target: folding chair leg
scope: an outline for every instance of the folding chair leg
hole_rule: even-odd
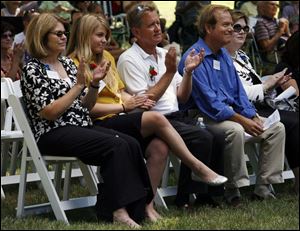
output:
[[[69,199],[70,185],[72,170],[72,163],[70,162],[68,163],[66,163],[65,172],[64,184],[63,195],[63,199],[64,201]]]
[[[57,193],[59,196],[61,191],[61,187],[62,171],[62,167],[63,169],[62,163],[58,163],[54,165],[54,173],[55,171],[54,180],[54,185]]]
[[[85,180],[86,180],[87,186],[88,187],[91,194],[93,195],[97,195],[98,191],[97,185],[99,181],[96,176],[91,167],[89,167],[83,163],[79,161],[79,165]]]
[[[2,186],[1,187],[1,200],[4,200],[5,198],[5,196]]]
[[[169,174],[170,170],[169,172],[170,164],[170,157],[168,157],[166,162],[166,166],[163,174],[161,183],[161,187],[167,187],[169,178]]]
[[[19,153],[19,141],[14,141],[16,142],[13,142],[11,154],[11,160],[9,169],[10,175],[15,175],[16,170],[17,160]]]
[[[8,142],[3,142],[1,146],[2,146],[1,149],[2,147],[1,154],[1,176],[5,176],[6,175],[8,159],[9,153],[8,155],[9,149],[9,147],[10,143]]]
[[[17,218],[20,218],[24,216],[24,212],[25,196],[26,189],[27,171],[27,147],[24,141],[23,144],[22,154],[21,165],[20,179],[19,186],[18,199],[17,210]]]
[[[44,163],[39,163],[45,161],[42,159],[37,159],[33,157],[33,160],[36,167],[38,173],[41,179],[43,187],[46,193],[54,213],[57,220],[65,222],[67,224],[69,224],[68,220],[65,213],[59,198],[53,185],[48,172],[47,168],[46,168]]]
[[[163,206],[167,211],[168,209],[168,207],[163,197],[161,192],[160,191],[165,189],[162,189],[158,188],[154,198],[154,201],[157,206]]]

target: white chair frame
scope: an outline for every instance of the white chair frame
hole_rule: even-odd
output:
[[[14,110],[16,119],[19,123],[21,129],[24,136],[25,145],[23,145],[19,190],[18,196],[17,217],[23,217],[29,214],[37,214],[50,211],[52,209],[55,215],[56,219],[69,224],[69,222],[64,211],[72,209],[87,207],[95,205],[96,201],[97,187],[98,180],[93,170],[90,166],[84,164],[74,157],[43,156],[42,156],[39,150],[29,124],[20,99],[15,95],[10,95],[8,98],[8,103]],[[43,187],[49,200],[49,203],[27,206],[25,206],[25,199],[27,171],[27,160],[32,160],[39,176]],[[68,194],[69,188],[71,164],[70,163],[78,160],[82,172],[90,192],[92,196],[82,197],[73,199],[69,199]],[[67,163],[66,171],[65,188],[63,199],[61,201],[56,190],[56,189],[60,188],[60,181],[56,179],[56,186],[52,182],[51,177],[46,167],[46,161],[49,161],[57,163]],[[57,171],[59,174],[53,178],[61,179],[61,171]]]

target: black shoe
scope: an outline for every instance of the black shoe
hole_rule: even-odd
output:
[[[189,201],[189,194],[185,193],[180,193],[179,195],[178,193],[175,199],[175,204],[177,207],[178,208],[182,210],[189,210],[191,207]]]
[[[234,197],[230,200],[225,199],[226,203],[230,206],[236,208],[238,208],[242,206],[241,199],[241,198],[237,196],[235,197]]]
[[[221,205],[212,198],[213,197],[207,196],[197,196],[197,197],[194,204],[196,206],[209,206],[213,208],[221,207],[219,206]]]

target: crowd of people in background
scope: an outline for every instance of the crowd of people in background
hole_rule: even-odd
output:
[[[60,155],[71,153],[87,164],[99,165],[104,182],[99,185],[96,208],[97,216],[100,220],[120,222],[134,228],[139,228],[142,221],[146,218],[153,222],[163,218],[155,209],[153,199],[162,177],[169,151],[181,159],[178,187],[175,203],[180,210],[191,208],[190,195],[196,194],[195,205],[220,206],[215,197],[222,196],[229,206],[242,207],[240,188],[250,184],[245,157],[244,143],[259,143],[260,149],[257,177],[252,199],[264,200],[277,198],[270,184],[283,183],[282,174],[285,156],[295,176],[293,191],[299,196],[299,111],[279,110],[281,121],[264,130],[263,122],[275,110],[263,101],[272,93],[278,94],[292,86],[299,97],[299,1],[264,1],[235,1],[235,9],[213,4],[209,1],[176,1],[175,20],[167,29],[165,19],[160,17],[159,10],[152,1],[111,1],[107,4],[101,1],[1,1],[1,77],[8,77],[15,81],[20,80],[23,95],[34,134],[42,154],[53,153]],[[248,44],[258,46],[257,53],[263,63],[263,69],[254,69],[252,57],[244,47]],[[198,117],[204,118],[205,128],[197,126]],[[66,137],[63,142],[57,139],[62,136]],[[60,146],[52,145],[59,142]]]

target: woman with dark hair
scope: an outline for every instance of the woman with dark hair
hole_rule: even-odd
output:
[[[12,48],[13,40],[14,42],[15,29],[12,25],[2,20],[1,23],[1,77],[8,77],[12,79],[13,81],[18,79],[20,78],[21,70],[20,68],[24,52],[24,45],[23,43],[17,44],[15,44],[14,48]]]

